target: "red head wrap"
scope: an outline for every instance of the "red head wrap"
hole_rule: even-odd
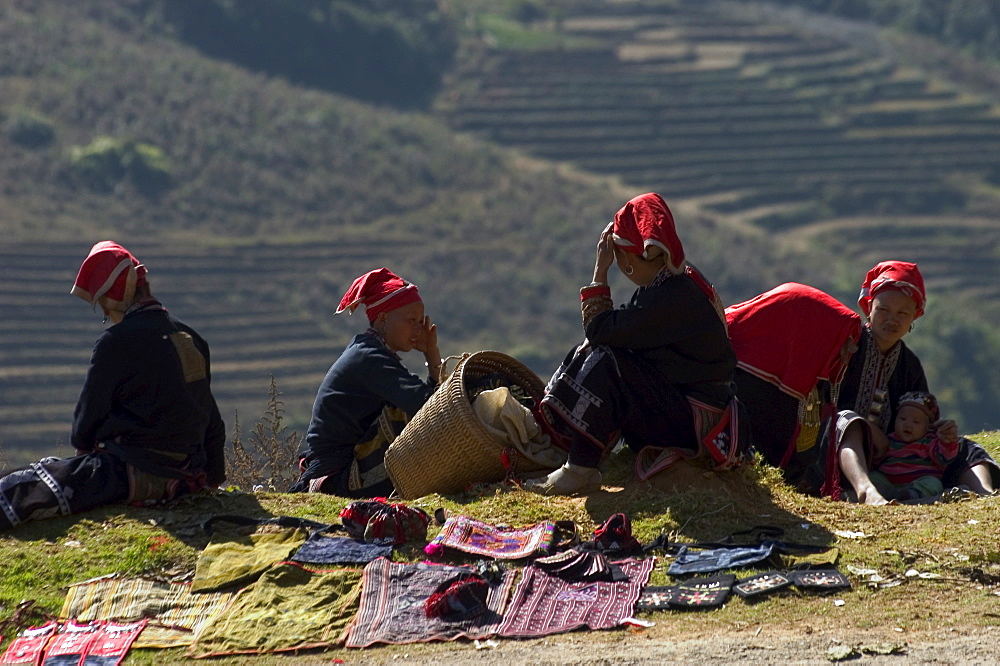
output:
[[[862,321],[858,315],[829,295],[815,288],[797,283],[785,283],[748,301],[726,308],[726,316],[730,338],[740,368],[776,385],[785,392],[802,400],[821,378],[838,384],[846,368],[839,354],[848,339],[859,341]]]
[[[662,197],[655,193],[646,193],[633,198],[618,211],[612,224],[615,244],[626,251],[649,259],[647,250],[650,245],[661,248],[666,253],[666,263],[670,273],[679,275],[683,270],[685,257],[682,244],[676,233],[674,220],[671,212]]]
[[[915,318],[920,317],[924,312],[923,308],[926,302],[926,295],[922,276],[916,264],[899,261],[886,261],[878,264],[868,272],[863,283],[858,302],[860,308],[866,317],[870,317],[873,298],[879,293],[892,290],[901,292],[914,300],[917,308]]]
[[[89,254],[82,264],[70,293],[79,297],[94,306],[103,298],[109,306],[123,309],[132,303],[136,288],[146,284],[146,269],[127,249],[112,241],[103,241],[94,245]]]
[[[341,301],[337,310],[338,314],[346,310],[352,313],[360,305],[365,305],[365,312],[370,322],[374,322],[378,315],[421,300],[416,286],[406,282],[385,267],[369,272],[355,279]]]

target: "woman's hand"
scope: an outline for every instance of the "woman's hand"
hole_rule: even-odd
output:
[[[958,440],[958,429],[956,421],[949,419],[941,419],[932,424],[932,427],[935,431],[939,439],[946,443],[951,443]]]
[[[602,233],[600,238],[597,244],[595,264],[593,279],[593,283],[607,284],[609,268],[615,259],[613,234],[611,224]]]
[[[436,325],[432,323],[429,316],[425,316],[422,325],[421,330],[414,348],[418,351],[424,354],[428,369],[431,375],[436,378],[440,369],[441,363],[441,356],[438,347],[437,332]]]

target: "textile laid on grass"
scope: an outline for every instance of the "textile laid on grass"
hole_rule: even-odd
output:
[[[138,622],[125,624],[99,621],[91,623],[66,622],[62,624],[55,622],[22,631],[0,658],[0,664],[9,665],[13,664],[53,666],[116,666],[121,663],[147,623],[144,619]]]
[[[201,628],[186,655],[195,658],[223,655],[274,652],[331,646],[342,641],[344,632],[358,610],[361,587],[362,570],[357,568],[318,569],[291,562],[282,562],[269,569],[253,584],[239,591],[230,603]]]
[[[379,557],[391,558],[393,546],[370,543],[366,543],[347,537],[325,535],[317,532],[312,534],[306,542],[295,553],[291,559],[296,562],[325,564],[350,563],[367,563]]]
[[[382,558],[369,563],[364,570],[360,609],[347,637],[346,647],[363,648],[378,643],[401,644],[439,640],[454,640],[459,638],[480,639],[495,635],[502,618],[501,612],[510,593],[516,572],[506,571],[489,584],[485,607],[478,613],[467,614],[457,620],[428,614],[428,600],[452,581],[462,580],[476,573],[472,568],[445,565],[394,563]]]
[[[627,577],[626,581],[572,583],[550,575],[532,565],[525,568],[499,631],[500,635],[506,637],[534,637],[570,631],[584,627],[595,630],[612,628],[619,625],[622,619],[632,616],[638,599],[648,580],[654,564],[654,558],[622,560],[616,563]]]
[[[101,577],[70,586],[59,617],[75,618],[79,621],[149,619],[149,623],[134,644],[135,648],[170,648],[190,645],[196,633],[206,621],[233,597],[234,591],[192,595],[190,583],[169,583],[139,578]]]
[[[466,553],[499,559],[519,559],[547,553],[553,542],[556,525],[554,521],[544,521],[535,525],[518,528],[501,528],[464,516],[450,516],[446,521],[440,532],[425,549],[428,554],[433,556],[441,553],[444,548],[452,548]]]
[[[309,530],[303,527],[281,529],[277,531],[234,537],[209,543],[198,558],[192,588],[192,592],[205,592],[246,585],[255,580],[275,563],[285,561],[300,547],[305,543],[309,535]]]
[[[11,643],[0,659],[1,664],[29,664],[33,666],[40,663],[45,646],[58,629],[59,625],[56,621],[42,626],[28,628],[22,631]]]

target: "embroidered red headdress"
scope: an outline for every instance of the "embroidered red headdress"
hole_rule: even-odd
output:
[[[401,279],[385,267],[369,272],[355,279],[341,301],[337,310],[337,314],[346,310],[352,313],[360,305],[364,304],[366,314],[370,322],[374,322],[378,315],[421,300],[416,286]]]
[[[123,309],[132,303],[136,288],[146,284],[146,269],[127,249],[112,241],[103,241],[94,245],[89,254],[82,264],[70,293],[95,306],[103,297],[107,305],[113,309]]]
[[[750,373],[774,384],[793,397],[803,400],[821,378],[838,384],[846,368],[840,353],[847,339],[860,340],[861,321],[858,315],[829,295],[815,288],[797,283],[785,283],[752,299],[725,309],[731,342],[741,368]]]
[[[647,193],[635,197],[626,203],[615,215],[612,228],[616,245],[624,250],[648,259],[648,248],[653,245],[660,248],[666,253],[666,264],[671,274],[678,274],[683,271],[685,260],[683,247],[675,229],[674,218],[666,203],[660,195],[655,193]]]
[[[866,317],[870,317],[872,302],[876,295],[881,292],[893,290],[901,292],[914,300],[917,308],[915,318],[920,317],[924,312],[923,308],[926,302],[926,295],[922,276],[916,264],[902,261],[886,261],[878,264],[868,272],[863,283],[858,302],[860,308]]]

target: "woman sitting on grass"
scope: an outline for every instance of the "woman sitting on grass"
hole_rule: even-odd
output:
[[[856,350],[861,334],[861,318],[831,296],[813,287],[797,283],[786,283],[745,302],[731,306],[726,311],[729,334],[738,359],[736,382],[740,400],[748,412],[754,447],[770,465],[781,469],[787,482],[806,493],[838,497],[840,485],[836,459],[828,454],[837,447],[830,427],[837,415],[836,398],[850,357]]]
[[[337,313],[354,310],[363,304],[371,327],[356,336],[329,370],[318,391],[300,462],[301,475],[290,492],[320,492],[347,497],[388,497],[394,489],[384,466],[385,452],[392,440],[434,392],[441,366],[436,327],[424,313],[424,306],[416,286],[404,281],[384,267],[357,277],[341,301]],[[415,349],[424,354],[429,373],[428,379],[420,379],[405,368],[398,354]]]
[[[916,264],[899,261],[886,261],[878,264],[868,272],[863,282],[858,304],[868,322],[863,330],[858,353],[852,358],[845,375],[838,403],[841,413],[837,428],[844,431],[840,452],[840,465],[859,502],[883,505],[886,501],[868,477],[871,460],[870,427],[886,433],[895,421],[899,402],[904,394],[913,391],[928,392],[927,380],[919,360],[901,339],[913,329],[913,322],[923,314],[926,298],[922,276]],[[958,434],[957,424],[952,419],[939,419],[931,425],[942,441],[959,441],[959,452],[942,477],[943,488],[964,486],[980,494],[990,494],[1000,483],[1000,468],[981,445]]]
[[[927,392],[927,383],[920,361],[901,341],[923,311],[925,297],[922,277],[915,263],[892,261],[878,264],[866,276],[858,303],[868,322],[856,336],[857,316],[830,297],[808,287],[812,294],[786,285],[726,310],[730,334],[740,362],[737,380],[740,398],[750,413],[755,446],[770,463],[782,469],[787,480],[805,492],[877,505],[887,503],[869,476],[876,438],[883,438],[896,418],[900,398],[910,391]],[[998,466],[980,445],[959,435],[955,421],[944,419],[931,424],[943,442],[959,442],[959,453],[941,476],[944,489],[961,484],[981,494],[991,493],[997,482]],[[796,300],[786,297],[799,291]]]
[[[695,268],[687,264],[670,209],[657,193],[636,196],[622,207],[599,238],[592,284],[581,288],[582,314],[586,340],[569,353],[550,381],[537,416],[557,446],[568,449],[568,462],[544,479],[526,483],[527,490],[549,495],[569,495],[599,490],[603,478],[598,468],[604,454],[621,439],[637,451],[636,474],[645,479],[678,459],[696,456],[706,443],[721,466],[737,463],[740,449],[734,433],[715,432],[736,421],[724,420],[726,409],[734,409],[732,375],[736,362],[714,289]],[[612,262],[638,287],[628,303],[615,310],[607,280]]]
[[[70,441],[78,455],[66,458],[47,458],[0,477],[0,531],[33,520],[71,514],[110,504],[154,502],[171,499],[225,482],[225,428],[210,387],[209,347],[195,331],[172,316],[150,292],[145,268],[128,250],[112,241],[96,243],[80,268],[71,293],[95,307],[99,305],[111,326],[98,338],[75,411]]]

